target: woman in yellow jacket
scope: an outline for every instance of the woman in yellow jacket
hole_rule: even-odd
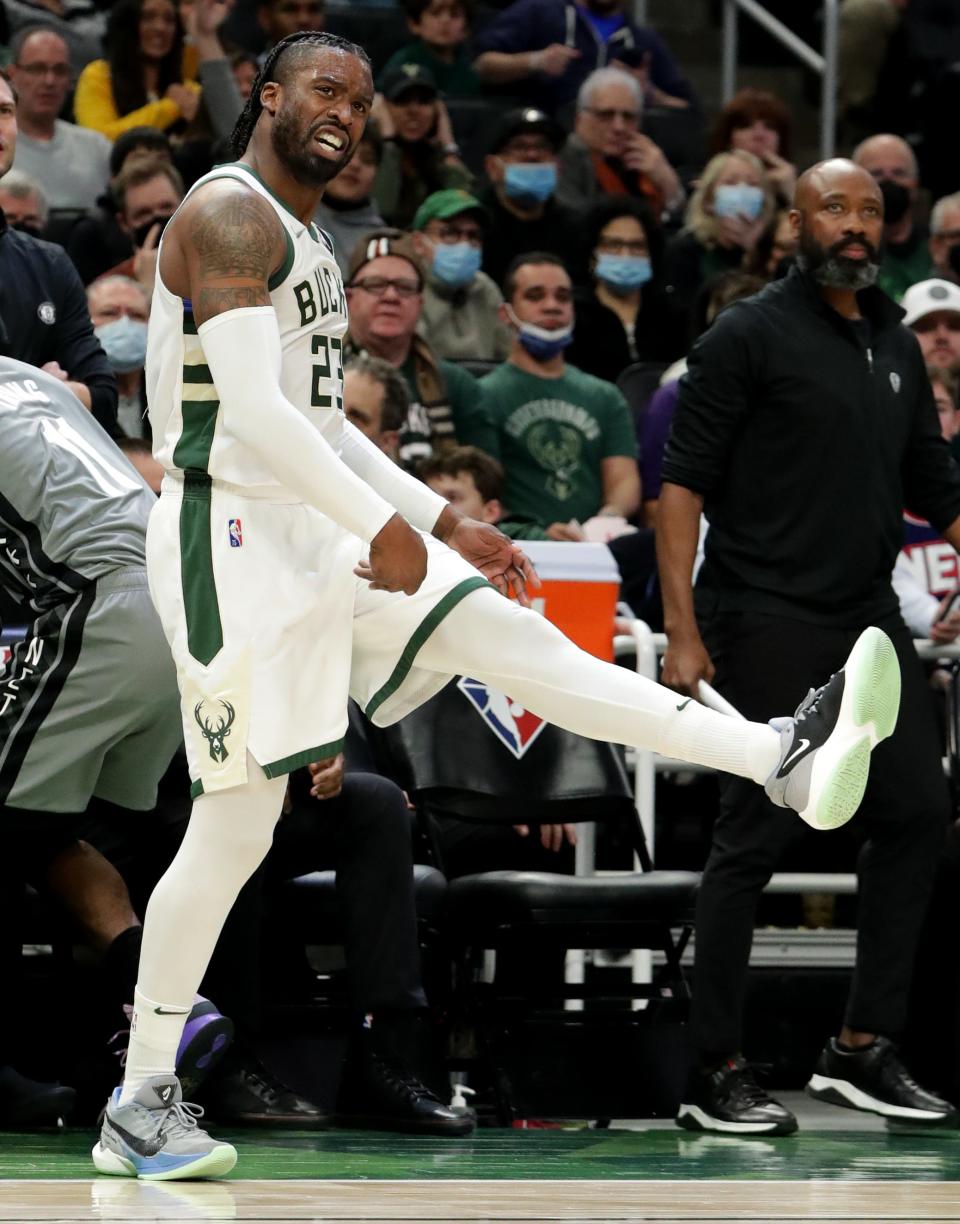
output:
[[[106,58],[90,62],[80,74],[73,108],[78,124],[102,132],[110,141],[133,127],[150,126],[166,130],[181,121],[192,122],[200,103],[201,89],[195,78],[196,56],[192,49],[184,46],[180,17],[172,0],[120,0],[110,12],[105,40]]]

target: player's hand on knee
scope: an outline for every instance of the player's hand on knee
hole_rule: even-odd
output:
[[[661,679],[664,685],[698,697],[698,684],[701,679],[711,682],[715,674],[715,668],[699,634],[695,630],[682,635],[676,634],[670,636],[667,649],[663,657]]]
[[[421,537],[399,514],[395,514],[371,542],[369,559],[360,563],[354,570],[357,575],[369,581],[372,589],[413,594],[420,588],[426,574],[427,562],[426,547]]]

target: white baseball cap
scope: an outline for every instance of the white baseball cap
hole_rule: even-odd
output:
[[[910,326],[928,314],[941,311],[950,311],[960,314],[960,286],[944,279],[934,278],[913,284],[902,297],[901,305],[905,312],[903,323]]]

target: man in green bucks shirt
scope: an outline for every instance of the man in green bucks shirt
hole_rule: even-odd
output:
[[[565,362],[564,351],[572,339],[573,301],[571,280],[560,258],[542,251],[517,256],[507,272],[504,284],[505,301],[500,314],[515,335],[507,361],[481,380],[484,411],[497,432],[496,452],[506,471],[505,501],[513,515],[539,523],[553,540],[582,540],[581,524],[600,514],[629,518],[639,507],[640,488],[633,423],[625,400],[615,385],[586,374]]]

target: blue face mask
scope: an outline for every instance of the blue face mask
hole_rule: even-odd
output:
[[[432,271],[438,280],[451,287],[456,288],[464,286],[474,279],[480,268],[482,251],[466,241],[453,244],[437,243],[434,248]]]
[[[757,220],[763,210],[765,199],[763,190],[759,187],[744,183],[729,185],[719,185],[715,188],[713,204],[714,213],[718,217],[744,217],[751,221]]]
[[[638,256],[616,255],[608,253],[600,253],[596,258],[595,275],[611,289],[628,291],[636,289],[647,283],[652,278],[652,266],[648,256]]]
[[[132,372],[144,367],[147,347],[147,324],[124,316],[121,318],[96,328],[95,334],[104,350],[113,373],[125,374]]]
[[[519,320],[508,304],[506,309],[511,320],[518,329],[518,340],[531,357],[540,362],[548,361],[560,353],[573,342],[573,324],[561,329],[553,330],[544,328]]]
[[[504,189],[507,197],[518,202],[540,203],[545,201],[554,194],[557,184],[557,167],[555,162],[536,162],[532,163],[505,163],[504,168]]]

